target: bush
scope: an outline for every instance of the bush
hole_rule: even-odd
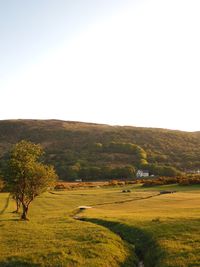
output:
[[[164,185],[173,184],[178,182],[178,178],[174,177],[160,177],[160,178],[149,180],[150,179],[146,180],[142,180],[143,186],[149,186]]]
[[[137,180],[133,180],[131,181],[125,181],[126,186],[127,185],[132,184],[137,184]]]
[[[187,175],[189,176],[177,177],[163,177],[152,179],[144,180],[144,179],[139,181],[144,184],[142,185],[144,186],[148,186],[165,185],[177,183],[180,185],[189,185],[200,184],[200,175]]]
[[[200,184],[200,175],[189,175],[185,177],[179,179],[178,183],[180,184],[178,185],[191,185]]]
[[[116,180],[112,180],[108,182],[110,183],[107,185],[114,186],[124,186],[125,184],[125,182],[123,181]]]
[[[66,186],[65,185],[60,183],[61,184],[57,184],[54,188],[56,190],[65,190],[66,188]]]

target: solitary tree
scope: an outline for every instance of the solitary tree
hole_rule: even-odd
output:
[[[57,178],[57,176],[53,167],[44,164],[39,161],[44,152],[41,146],[37,144],[34,144],[28,141],[23,140],[16,144],[11,151],[9,160],[7,176],[7,182],[11,193],[17,204],[17,208],[21,204],[22,208],[22,212],[21,219],[27,220],[27,215],[30,203],[39,195],[47,190],[49,186],[53,184]]]

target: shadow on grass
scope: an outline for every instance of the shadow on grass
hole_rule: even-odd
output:
[[[18,221],[22,221],[21,218],[11,218],[9,219],[0,219],[0,222],[5,222]],[[0,264],[0,266],[1,266],[1,265]]]
[[[0,266],[3,267],[38,267],[42,266],[40,264],[36,264],[29,262],[23,260],[16,257],[17,258],[10,257],[12,258],[7,258],[7,260],[3,262],[0,262]]]
[[[144,262],[144,266],[147,267],[158,267],[161,256],[163,253],[161,249],[150,233],[147,232],[136,227],[128,225],[123,223],[112,221],[108,221],[100,219],[87,218],[83,218],[82,220],[100,225],[105,227],[121,237],[122,239],[123,240],[127,242],[131,245],[135,247],[135,253],[140,261]],[[129,258],[127,261],[122,264],[121,267],[134,266],[132,261],[132,265],[130,265],[131,260],[133,260],[133,257]]]

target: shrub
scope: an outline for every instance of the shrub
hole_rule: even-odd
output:
[[[191,185],[200,184],[200,175],[189,175],[185,177],[179,179],[178,183],[180,184],[178,185]]]
[[[60,183],[61,184],[57,184],[54,188],[56,190],[65,190],[66,188],[64,184]]]
[[[114,186],[124,186],[125,185],[125,181],[113,180],[109,181],[109,184],[107,185]]]
[[[146,180],[142,180],[143,186],[149,186],[164,185],[173,184],[178,182],[178,179],[175,177],[160,177],[155,179],[149,180],[150,179]]]
[[[116,180],[113,180],[109,181],[109,185],[111,186],[115,186],[118,185],[118,181]]]

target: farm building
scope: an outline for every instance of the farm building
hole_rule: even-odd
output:
[[[138,178],[149,177],[149,171],[147,170],[138,170],[136,174],[137,179]]]

